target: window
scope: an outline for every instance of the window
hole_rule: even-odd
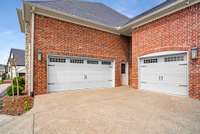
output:
[[[66,59],[62,58],[50,58],[50,62],[54,62],[65,63],[66,61]]]
[[[171,62],[180,61],[184,61],[184,56],[172,56],[164,58],[164,61],[167,62]]]
[[[158,59],[156,58],[154,59],[145,59],[144,62],[146,64],[153,63],[157,63],[158,61]]]
[[[102,64],[105,65],[111,65],[111,62],[109,61],[102,61]]]
[[[121,74],[125,74],[126,72],[126,65],[125,64],[121,64]]]
[[[84,60],[80,59],[70,59],[70,63],[80,64],[84,64]]]
[[[87,64],[99,64],[99,62],[95,60],[87,60]]]

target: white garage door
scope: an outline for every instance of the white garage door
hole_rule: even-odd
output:
[[[140,59],[140,65],[139,69],[140,75],[140,88],[146,90],[156,91],[171,94],[177,95],[181,95],[185,96],[188,95],[188,87],[187,82],[188,84],[187,69],[187,58],[186,54],[175,54],[177,55],[162,56],[158,57],[144,58]]]
[[[102,88],[107,88],[114,87],[114,79],[113,81],[114,75],[114,66],[112,61],[107,61],[90,59],[76,58],[69,58],[55,57],[51,57],[49,58],[48,69],[48,86],[49,92],[54,91],[73,90],[80,89],[84,89],[91,88],[89,89]]]

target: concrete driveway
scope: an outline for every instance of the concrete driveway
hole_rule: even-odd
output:
[[[13,134],[29,134],[33,133],[38,134],[200,134],[200,101],[195,100],[184,97],[171,96],[155,93],[139,91],[124,87],[113,89],[109,89],[78,91],[72,91],[60,93],[54,93],[35,97],[35,105],[32,111],[7,124],[7,125],[0,126],[0,133],[2,134],[6,133]]]

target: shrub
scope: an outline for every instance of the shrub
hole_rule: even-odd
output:
[[[0,80],[0,84],[3,84],[3,80]]]
[[[19,93],[19,95],[22,95],[23,90],[24,92],[25,86],[25,79],[21,77],[17,77],[13,79],[13,85],[14,91],[14,95],[17,95],[17,80],[15,79],[18,79]],[[12,96],[12,86],[11,86],[7,88],[6,95],[11,96]]]
[[[11,86],[7,88],[6,95],[11,96],[12,96],[12,86]],[[14,95],[17,95],[17,85],[13,85],[14,93]],[[23,87],[19,86],[19,95],[22,95],[22,93],[24,89]]]
[[[18,79],[18,83],[20,87],[25,88],[25,79],[22,77],[17,77],[13,79],[13,85],[17,85],[17,83],[16,79]]]
[[[31,105],[29,101],[27,100],[25,100],[24,103],[24,111],[26,111],[26,112],[30,110],[32,106]]]

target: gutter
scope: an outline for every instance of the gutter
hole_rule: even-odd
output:
[[[200,0],[175,0],[177,1],[167,6],[162,8],[147,15],[132,21],[132,22],[129,23],[123,26],[118,30],[122,31],[126,31],[128,29],[134,29],[141,26],[151,22],[159,19],[166,16],[174,13],[183,9],[191,6],[196,4],[200,2]],[[161,13],[164,12],[163,14],[159,15],[159,13]],[[167,12],[165,11],[170,10],[170,9],[172,10]],[[141,24],[136,24],[139,23]],[[145,22],[142,22],[143,21]],[[140,23],[141,22],[143,23]]]
[[[178,4],[187,1],[185,0],[177,0],[177,2],[175,2],[165,7],[151,13],[138,19],[131,22],[123,26],[122,26],[120,30],[121,30],[125,28],[129,27],[134,24],[147,18],[154,15],[167,9]]]
[[[132,30],[136,28],[144,25],[151,22],[159,19],[166,16],[174,13],[178,11],[196,4],[200,2],[200,0],[176,0],[176,2],[174,2],[167,6],[148,14],[133,21],[125,25],[117,27],[112,27],[101,23],[84,18],[75,16],[70,14],[66,13],[53,9],[42,6],[37,5],[29,3],[26,1],[24,1],[24,8],[25,10],[25,5],[28,5],[32,7],[36,7],[36,8],[55,13],[59,15],[62,15],[71,19],[75,19],[73,23],[89,27],[104,31],[117,34],[127,35],[127,32],[131,32]],[[35,10],[35,14],[37,14],[46,15],[36,11]],[[66,19],[65,19],[66,21],[68,20]],[[58,16],[57,19],[59,18]],[[64,21],[64,18],[63,19]]]

